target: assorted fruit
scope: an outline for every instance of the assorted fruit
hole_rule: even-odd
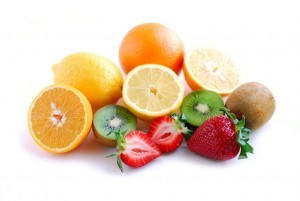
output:
[[[247,153],[253,153],[253,149],[249,142],[251,132],[261,127],[270,120],[275,110],[275,99],[270,90],[261,83],[255,82],[240,84],[240,77],[237,69],[231,60],[223,53],[214,49],[195,49],[185,54],[182,41],[172,30],[163,25],[155,23],[147,23],[135,27],[126,34],[119,48],[119,57],[121,66],[127,77],[123,80],[121,69],[108,59],[95,54],[85,53],[75,53],[66,57],[58,64],[53,65],[54,84],[42,90],[32,102],[28,114],[28,125],[31,136],[38,145],[45,150],[54,153],[64,153],[74,149],[80,145],[92,130],[96,139],[101,145],[114,147],[116,151],[107,157],[116,156],[119,168],[123,172],[123,163],[131,167],[142,167],[165,153],[174,152],[186,141],[187,149],[194,153],[213,160],[228,160],[236,157],[240,159],[247,158]],[[178,76],[182,69],[186,83],[193,90],[185,96],[183,84]],[[138,119],[149,122],[148,132],[144,132],[137,129],[139,123]],[[123,105],[116,104],[121,97],[123,101]],[[225,95],[227,99],[224,103]]]

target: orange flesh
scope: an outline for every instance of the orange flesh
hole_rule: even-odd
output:
[[[81,133],[84,128],[85,122],[85,112],[80,99],[72,92],[68,90],[61,88],[55,88],[55,89],[47,91],[40,96],[32,110],[31,115],[32,129],[37,139],[43,144],[50,148],[63,148],[69,146]],[[59,94],[59,96],[55,95]]]

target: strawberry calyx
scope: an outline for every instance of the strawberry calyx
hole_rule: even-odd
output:
[[[226,116],[231,119],[235,126],[236,131],[237,135],[237,141],[241,148],[239,159],[244,159],[248,158],[247,155],[247,153],[253,153],[253,149],[251,145],[248,142],[250,138],[249,136],[252,131],[249,129],[245,127],[245,117],[243,116],[241,120],[237,119],[234,113],[231,113],[230,110],[224,107],[223,106],[220,110],[225,112]]]
[[[125,149],[125,142],[126,144],[125,136],[127,132],[128,131],[113,131],[115,132],[111,132],[107,135],[114,134],[115,134],[117,142],[116,150],[117,150],[116,152],[111,154],[107,156],[106,157],[106,158],[111,157],[116,157],[117,159],[117,164],[122,173],[123,173],[123,167],[122,162],[120,157],[120,153]]]
[[[186,120],[186,116],[184,114],[180,115],[179,115],[175,113],[171,114],[172,119],[173,118],[175,125],[176,128],[175,129],[180,132],[183,133],[184,137],[186,140],[190,138],[192,136],[193,132],[191,129],[189,129],[187,125],[188,125]]]

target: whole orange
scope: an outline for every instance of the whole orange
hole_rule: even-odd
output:
[[[144,64],[158,64],[163,65],[168,67],[178,74],[182,68],[184,56],[184,47],[182,41],[176,33],[167,27],[161,24],[155,23],[144,23],[133,28],[127,32],[121,43],[119,50],[119,55],[120,63],[126,74],[131,70],[137,66]]]

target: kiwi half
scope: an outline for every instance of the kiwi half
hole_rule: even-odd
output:
[[[218,110],[222,107],[224,107],[224,102],[219,94],[215,92],[207,90],[197,90],[188,94],[184,99],[181,107],[181,111],[186,118],[186,121],[190,124],[194,126],[200,126],[204,121],[213,116],[221,115],[225,112]]]
[[[122,131],[126,131],[126,134],[127,133],[133,130],[136,130],[137,120],[137,119],[129,110],[122,106],[118,105],[107,105],[96,111],[94,115],[93,124],[93,128],[94,134],[98,142],[105,145],[111,146],[115,146],[116,144],[116,137],[114,133],[112,132]]]

